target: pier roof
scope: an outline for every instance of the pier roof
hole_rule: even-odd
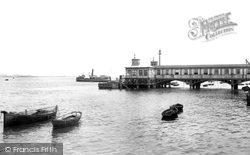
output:
[[[140,69],[150,68],[154,68],[151,66],[129,66],[131,67],[126,67],[124,68],[135,69],[139,69],[142,68]]]
[[[204,65],[168,65],[154,66],[153,68],[157,69],[168,68],[170,69],[171,67],[171,69],[176,68],[180,69],[184,68],[182,69],[187,68],[250,68],[250,65],[246,64],[204,64],[206,65],[202,64]]]

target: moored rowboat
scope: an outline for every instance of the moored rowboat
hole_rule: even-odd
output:
[[[0,112],[4,114],[4,127],[11,127],[23,125],[35,123],[48,120],[52,118],[55,118],[56,114],[57,114],[58,108],[57,106],[51,106],[53,107],[49,107],[33,110],[28,111],[26,110],[23,112],[10,112],[2,111]]]
[[[78,123],[81,118],[82,114],[82,112],[78,111],[75,111],[71,112],[67,114],[61,116],[57,118],[52,120],[53,128],[65,127],[74,125]]]
[[[176,108],[172,108],[174,109],[168,109],[162,112],[162,114],[163,118],[161,119],[174,119],[178,117],[178,109]]]
[[[242,89],[245,93],[246,92],[250,91],[250,87],[246,86],[242,87]]]
[[[177,108],[178,110],[178,112],[182,112],[183,110],[183,105],[179,103],[176,104],[172,105],[171,104],[170,109],[172,109]]]

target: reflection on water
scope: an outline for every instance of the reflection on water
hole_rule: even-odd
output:
[[[76,132],[73,130],[79,130],[80,124],[79,122],[78,124],[77,124],[73,126],[66,127],[53,129],[52,132],[52,137],[54,142],[54,139],[56,143],[56,139],[64,136],[68,136],[66,135],[69,134],[71,132]]]
[[[40,138],[44,136],[39,134],[39,133],[41,130],[45,132],[51,126],[50,122],[39,122],[41,123],[29,124],[31,125],[26,125],[15,127],[11,127],[3,128],[5,127],[1,126],[3,132],[2,133],[3,136],[2,141],[5,142],[11,143],[30,142],[40,142],[39,139],[34,139],[34,134],[35,136],[35,137]]]
[[[3,134],[6,135],[11,134],[15,134],[17,135],[23,133],[30,133],[28,132],[38,130],[43,126],[44,126],[49,122],[39,122],[41,123],[37,123],[25,125],[14,127],[7,127],[3,128]]]
[[[65,154],[155,154],[248,154],[250,151],[249,147],[250,143],[250,108],[246,106],[245,94],[240,91],[233,91],[229,88],[219,87],[214,86],[193,90],[183,86],[163,89],[137,90],[98,90],[98,83],[83,83],[75,82],[75,77],[50,77],[36,78],[24,78],[12,80],[6,83],[0,83],[4,87],[0,87],[0,102],[1,110],[11,111],[27,109],[31,108],[35,109],[52,105],[58,105],[61,112],[77,110],[82,111],[83,115],[79,124],[75,126],[54,130],[51,121],[22,128],[8,129],[1,132],[0,142],[10,143],[27,142],[39,142],[43,143],[58,142],[63,142]],[[176,103],[180,103],[184,105],[183,112],[174,120],[165,121],[161,119],[162,117],[161,113],[171,105]]]

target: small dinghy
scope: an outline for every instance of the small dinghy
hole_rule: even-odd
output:
[[[171,108],[173,109],[168,109],[162,112],[162,118],[163,120],[170,119],[174,119],[178,117],[178,109],[176,108]]]
[[[208,87],[208,84],[203,84],[203,87]]]
[[[250,87],[246,86],[242,87],[242,89],[245,93],[246,92],[250,91]]]
[[[82,114],[82,112],[78,111],[74,111],[72,112],[71,112],[67,114],[63,115],[52,120],[53,128],[58,128],[71,126],[77,124],[81,118]]]
[[[170,108],[171,109],[177,108],[178,110],[178,112],[182,112],[183,110],[183,105],[178,103],[177,104],[171,105]]]

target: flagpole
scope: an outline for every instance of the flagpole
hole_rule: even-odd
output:
[[[245,59],[246,63],[246,64],[250,65],[250,64],[247,59]]]

